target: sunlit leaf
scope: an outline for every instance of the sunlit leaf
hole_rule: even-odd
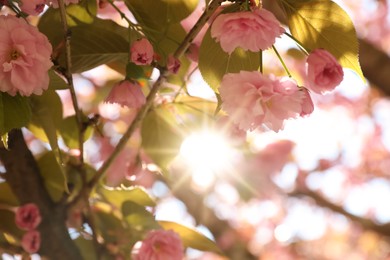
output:
[[[109,202],[114,205],[119,209],[122,207],[122,203],[126,201],[131,201],[139,205],[144,206],[155,206],[156,204],[155,200],[148,194],[146,190],[142,187],[132,186],[134,187],[127,187],[115,188],[103,187],[99,189],[99,193]]]
[[[173,158],[178,154],[183,138],[183,136],[180,132],[180,127],[172,113],[165,107],[161,106],[149,112],[143,121],[141,130],[142,142],[142,146],[150,157],[162,168],[166,168]]]
[[[15,223],[15,215],[12,211],[0,209],[0,230],[3,232],[11,234],[12,236],[20,239],[22,236],[24,232],[24,231],[18,228]]]
[[[31,116],[31,109],[27,98],[19,95],[14,96],[10,96],[8,93],[0,92],[0,135],[4,135],[9,131],[15,128],[20,128],[27,125],[30,120]]]
[[[221,253],[221,251],[218,247],[215,242],[211,240],[198,231],[192,228],[178,224],[178,223],[166,221],[158,221],[161,227],[162,227],[166,230],[172,230],[179,234],[185,246],[188,247],[203,251],[209,251],[217,253]]]
[[[211,37],[210,28],[204,37],[199,50],[199,68],[203,78],[214,91],[218,92],[218,89],[223,76],[227,73],[236,73],[242,70],[252,71],[258,69],[260,65],[260,54],[248,51],[238,48],[230,55],[222,50],[221,46]]]
[[[80,251],[81,255],[82,255],[83,259],[93,260],[98,259],[96,255],[96,251],[94,245],[94,243],[92,239],[87,240],[81,236],[80,236],[76,239],[72,241],[76,244],[76,245]]]
[[[68,15],[72,18],[76,19],[75,24],[77,20],[78,21],[85,23],[92,23],[97,13],[97,1],[95,0],[89,0],[85,1],[81,1],[79,4],[75,4],[67,6],[66,11]]]
[[[313,50],[317,48],[324,48],[333,54],[339,61],[342,66],[354,70],[365,81],[363,74],[360,67],[358,56],[358,41],[353,23],[348,15],[342,8],[332,1],[326,0],[299,1],[287,0],[280,0],[283,7],[288,17],[289,28],[293,36],[305,46],[303,47]]]
[[[131,228],[132,229],[140,231],[143,230],[157,229],[159,226],[154,217],[153,214],[146,210],[145,207],[141,206],[138,204],[131,201],[125,201],[122,206],[122,212],[125,220]]]

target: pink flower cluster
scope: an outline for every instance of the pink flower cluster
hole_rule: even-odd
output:
[[[226,74],[223,78],[219,89],[222,101],[222,107],[231,117],[234,123],[238,125],[240,129],[247,130],[253,130],[263,125],[275,131],[282,130],[285,119],[295,118],[300,115],[305,115],[310,114],[313,110],[313,103],[305,88],[299,88],[293,80],[289,79],[279,79],[273,76],[268,77],[259,72],[255,71],[251,72],[247,71],[240,71],[242,72]]]
[[[181,239],[178,234],[170,230],[153,230],[147,234],[146,238],[142,242],[142,244],[136,257],[134,258],[137,260],[182,260],[184,256],[184,250],[183,245]]]
[[[42,218],[41,217],[39,208],[33,203],[29,203],[24,205],[17,208],[15,212],[15,222],[18,227],[22,229],[27,231],[22,238],[21,244],[24,250],[29,253],[35,253],[39,250],[40,246],[40,233],[36,229],[41,222]]]
[[[257,9],[257,8],[252,11],[239,12],[233,13],[222,14],[217,17],[213,23],[211,29],[211,36],[216,39],[217,42],[220,42],[222,49],[226,52],[230,54],[238,47],[240,47],[245,50],[249,50],[253,52],[256,52],[270,48],[275,43],[275,39],[285,32],[278,21],[272,13],[264,9]]]
[[[8,93],[13,96],[18,93],[23,96],[29,96],[33,94],[39,95],[48,88],[49,80],[48,71],[52,65],[51,58],[52,48],[46,36],[38,31],[36,27],[30,25],[23,20],[9,14],[8,16],[0,16],[0,91]]]
[[[131,61],[136,64],[139,65],[149,65],[152,63],[154,55],[154,51],[153,47],[149,41],[145,38],[141,38],[133,43],[130,49]]]
[[[58,1],[59,0],[21,0],[19,4],[20,10],[29,15],[37,16],[38,15],[44,10],[45,6],[46,5],[51,6],[55,8],[59,8]],[[68,5],[72,3],[75,4],[79,2],[79,0],[64,0],[65,5]]]

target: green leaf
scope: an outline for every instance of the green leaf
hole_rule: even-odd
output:
[[[146,230],[154,229],[158,229],[159,227],[158,223],[156,222],[154,217],[153,214],[146,210],[145,207],[139,205],[131,201],[125,201],[123,204],[122,208],[122,212],[125,220],[131,228],[131,229],[139,231]]]
[[[81,255],[82,255],[83,259],[93,260],[98,259],[96,255],[96,251],[94,245],[93,240],[88,240],[84,238],[81,236],[80,236],[76,239],[72,241],[76,244],[76,245],[80,251]]]
[[[111,21],[96,18],[93,22],[89,24],[80,23],[70,28],[72,34],[71,43],[72,65],[72,72],[77,73],[85,71],[96,67],[100,65],[112,62],[120,62],[124,68],[126,66],[129,49],[129,45],[126,39],[128,33],[127,29],[120,26]],[[41,32],[45,34],[52,44],[54,49],[63,43],[63,32],[57,28],[62,28],[60,22],[58,10],[48,10],[41,18],[38,26]],[[61,67],[65,67],[65,57],[63,47],[60,51],[60,55],[57,61]]]
[[[4,210],[0,209],[0,228],[1,232],[4,232],[12,235],[12,236],[20,239],[24,233],[24,231],[23,231],[16,226],[15,221],[15,214],[12,212],[8,210]]]
[[[69,148],[74,149],[78,149],[79,147],[79,129],[76,117],[75,115],[64,118],[60,124],[59,129],[60,134],[64,141],[65,145]],[[93,126],[88,126],[85,130],[83,138],[84,142],[86,141],[92,136],[93,132]],[[85,116],[84,121],[88,120]]]
[[[31,109],[27,98],[19,95],[14,96],[10,96],[8,93],[0,92],[0,135],[2,136],[11,130],[15,128],[20,128],[27,125],[30,120],[31,116]]]
[[[240,48],[238,48],[230,55],[222,50],[221,46],[211,37],[210,28],[204,37],[199,50],[199,68],[203,78],[213,90],[217,92],[221,81],[223,77],[226,73],[236,73],[242,70],[252,71],[257,70],[260,65],[260,57],[259,53],[249,52],[251,51],[245,51]]]
[[[69,16],[76,19],[77,20],[73,22],[77,24],[77,21],[89,24],[90,23],[92,23],[97,13],[97,1],[95,0],[88,0],[86,1],[82,1],[78,4],[74,4],[67,6],[66,11]]]
[[[62,165],[61,152],[59,146],[58,147],[57,131],[62,121],[63,114],[62,113],[62,103],[58,95],[55,91],[49,90],[44,92],[42,96],[31,96],[31,105],[33,114],[31,122],[28,127],[31,132],[38,138],[49,143],[54,153],[56,160],[61,172],[66,180],[66,175]],[[65,190],[67,187],[65,184]]]
[[[131,201],[139,205],[144,206],[149,206],[153,207],[156,206],[156,202],[147,192],[143,187],[133,186],[134,187],[124,188],[126,187],[117,188],[101,187],[98,192],[110,203],[116,206],[119,210],[122,206],[122,203],[126,201]]]
[[[186,247],[190,247],[198,250],[205,251],[209,251],[221,254],[221,251],[216,244],[216,243],[205,236],[198,231],[192,228],[184,226],[174,222],[164,221],[158,221],[161,227],[166,230],[172,230],[177,233],[178,233]]]
[[[42,140],[42,141],[49,142],[53,150],[58,150],[57,135],[57,130],[62,120],[63,114],[62,107],[62,103],[58,95],[55,91],[47,90],[49,91],[44,92],[42,96],[31,96],[31,103],[32,111],[33,115],[29,126],[29,130],[33,132],[35,136]]]
[[[192,13],[195,9],[197,5],[199,0],[125,0],[126,4],[140,25],[150,28],[157,29],[162,28],[166,28],[167,24],[178,23]]]
[[[17,206],[19,205],[19,201],[17,197],[14,194],[11,188],[7,182],[4,182],[0,183],[0,203],[9,205],[10,206]]]
[[[359,62],[358,55],[358,41],[353,23],[348,15],[342,8],[332,1],[326,0],[299,1],[285,0],[280,0],[288,17],[288,21],[291,33],[296,39],[302,43],[305,48],[312,50],[319,48],[324,48],[334,55],[339,61],[342,66],[353,70],[365,81]]]
[[[164,169],[168,166],[172,159],[178,154],[183,137],[179,130],[180,127],[172,113],[165,107],[161,106],[149,112],[143,121],[141,129],[142,145],[146,152],[153,160],[157,164]]]
[[[49,90],[61,90],[68,89],[68,86],[66,82],[56,73],[52,70],[50,70],[49,73],[50,81],[49,86]]]
[[[37,161],[40,171],[42,177],[44,181],[44,184],[53,201],[59,201],[63,197],[64,193],[68,191],[67,184],[67,180],[63,174],[61,169],[56,160],[55,156],[52,152],[48,152],[41,156]]]

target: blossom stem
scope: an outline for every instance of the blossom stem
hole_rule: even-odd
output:
[[[84,134],[85,128],[83,123],[81,109],[80,111],[79,107],[76,94],[73,81],[73,77],[71,71],[72,62],[71,59],[71,46],[70,42],[71,34],[67,23],[65,5],[64,0],[58,0],[59,7],[63,29],[65,37],[65,46],[66,64],[65,77],[66,77],[71,96],[72,101],[76,116],[79,133],[79,152],[80,150],[79,161],[81,167],[85,161],[83,156],[84,150],[83,146],[84,144]]]
[[[310,51],[311,50],[306,49],[303,44],[292,35],[292,34],[285,32],[284,34],[290,38],[295,41],[299,48],[307,55],[309,55]]]
[[[259,54],[259,69],[262,74],[263,72],[263,51],[260,51]]]
[[[169,73],[166,68],[161,68],[160,72],[160,76],[154,84],[147,97],[145,105],[139,111],[127,130],[121,138],[118,143],[115,149],[97,172],[93,178],[89,182],[89,188],[93,188],[100,180],[104,175],[114,160],[122,150],[132,135],[144,118],[149,110],[152,106],[155,97]],[[213,0],[194,26],[186,36],[175,52],[173,56],[178,59],[183,55],[190,45],[196,36],[207,22],[211,16],[214,12],[224,0]]]
[[[285,63],[281,56],[273,44],[272,47],[274,51],[281,63],[284,69],[290,78],[292,77],[292,76]]]

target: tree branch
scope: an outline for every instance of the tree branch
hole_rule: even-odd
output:
[[[378,224],[371,220],[354,215],[348,212],[341,206],[335,204],[326,199],[322,196],[315,192],[307,189],[303,190],[297,190],[288,194],[289,196],[300,197],[304,196],[312,199],[318,206],[326,208],[336,213],[338,213],[344,216],[363,227],[365,229],[370,230],[387,237],[390,237],[390,223],[382,224]]]
[[[64,204],[57,205],[52,201],[46,189],[37,164],[31,152],[26,145],[21,129],[9,131],[9,151],[4,148],[0,148],[0,159],[6,169],[5,179],[12,189],[14,193],[22,204],[30,203],[34,203],[39,207],[42,217],[42,222],[39,227],[42,242],[39,253],[51,259],[68,259],[77,260],[82,258],[78,249],[72,241],[70,237],[65,223],[66,215],[66,208]]]

